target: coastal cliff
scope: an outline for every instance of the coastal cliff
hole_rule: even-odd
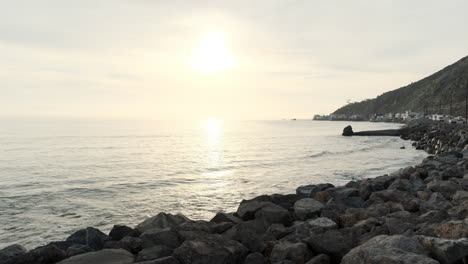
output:
[[[296,193],[265,195],[241,202],[236,212],[228,213],[220,212],[209,221],[193,221],[182,215],[160,213],[133,227],[117,225],[107,234],[91,227],[80,230],[71,235],[64,241],[59,241],[28,251],[18,244],[0,250],[0,264],[25,263],[105,263],[180,264],[197,263],[262,263],[283,264],[298,263],[303,264],[350,263],[468,263],[468,132],[466,127],[439,123],[430,123],[412,131],[408,138],[414,141],[413,146],[434,155],[425,159],[418,165],[402,169],[389,175],[349,182],[343,186],[334,186],[328,183],[298,187]]]
[[[357,115],[368,117],[377,113],[397,113],[409,110],[426,113],[449,114],[455,116],[465,116],[465,97],[468,84],[468,57],[464,57],[457,62],[421,80],[395,90],[384,93],[372,99],[369,99],[359,102],[350,103],[336,110],[333,114],[350,116]]]

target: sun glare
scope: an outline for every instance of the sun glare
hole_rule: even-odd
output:
[[[231,54],[227,46],[225,38],[223,34],[219,32],[210,32],[204,36],[200,43],[198,48],[192,57],[192,67],[197,70],[202,72],[211,73],[221,72],[234,67],[236,63],[234,58]]]

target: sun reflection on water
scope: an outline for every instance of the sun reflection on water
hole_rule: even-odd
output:
[[[213,177],[217,177],[226,175],[231,172],[223,169],[223,120],[219,118],[210,117],[204,121],[204,126],[206,138],[206,144],[207,172],[204,174]]]

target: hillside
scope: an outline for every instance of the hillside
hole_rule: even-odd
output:
[[[358,114],[368,117],[377,113],[391,113],[402,112],[410,110],[419,112],[445,114],[460,115],[465,116],[465,95],[468,84],[468,55],[455,63],[419,81],[392,91],[383,94],[373,99],[368,99],[361,102],[351,103],[336,110],[333,114],[340,114],[351,115]]]

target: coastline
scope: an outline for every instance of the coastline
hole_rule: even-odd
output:
[[[281,194],[265,195],[242,201],[236,213],[219,213],[210,221],[192,221],[183,216],[161,213],[131,228],[123,226],[115,226],[108,235],[90,227],[76,232],[65,241],[56,242],[28,251],[16,244],[0,250],[0,263],[235,263],[376,263],[385,258],[391,259],[395,263],[462,263],[468,253],[468,178],[465,174],[468,167],[467,135],[465,127],[436,123],[431,123],[418,128],[409,136],[414,146],[436,156],[430,156],[416,166],[404,168],[397,172],[379,177],[350,182],[343,186],[336,187],[330,184],[319,184],[298,187],[295,194]]]

